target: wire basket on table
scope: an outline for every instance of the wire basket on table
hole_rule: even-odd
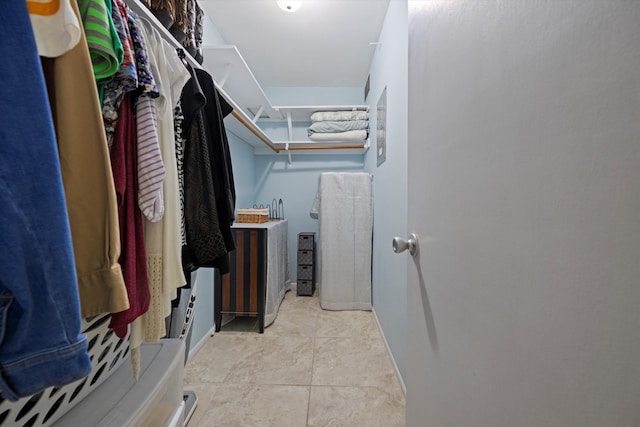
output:
[[[246,209],[237,209],[236,214],[236,222],[241,223],[263,223],[269,220],[269,208],[260,209],[250,208]]]

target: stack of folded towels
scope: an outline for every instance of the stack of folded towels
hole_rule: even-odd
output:
[[[308,136],[311,141],[364,141],[368,138],[369,120],[368,112],[364,111],[322,111],[313,113],[310,118],[312,123],[308,130]]]

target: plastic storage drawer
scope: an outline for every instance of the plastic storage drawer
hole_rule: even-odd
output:
[[[314,252],[310,250],[299,250],[298,253],[297,260],[297,264],[300,265],[314,265]]]
[[[315,290],[315,288],[314,284],[312,280],[298,280],[297,283],[297,292],[296,292],[298,296],[312,296]]]
[[[297,279],[298,281],[303,280],[308,280],[312,281],[313,279],[313,266],[302,265],[298,265],[297,272]]]
[[[314,250],[314,247],[315,233],[299,233],[298,236],[298,250]]]

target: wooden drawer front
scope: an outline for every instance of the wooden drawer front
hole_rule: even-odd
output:
[[[221,313],[233,313],[239,315],[257,315],[260,311],[260,304],[264,305],[264,295],[266,271],[266,230],[252,229],[233,229],[236,250],[230,253],[230,273],[222,276],[221,305]]]

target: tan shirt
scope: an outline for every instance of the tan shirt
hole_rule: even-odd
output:
[[[107,312],[115,313],[129,308],[129,303],[120,266],[118,260],[121,251],[116,197],[105,133],[99,101],[84,30],[80,42],[68,52],[56,58],[42,58],[43,65],[55,127],[66,199],[71,229],[81,305],[82,316],[87,317]],[[76,17],[80,19],[76,1],[71,1]]]

